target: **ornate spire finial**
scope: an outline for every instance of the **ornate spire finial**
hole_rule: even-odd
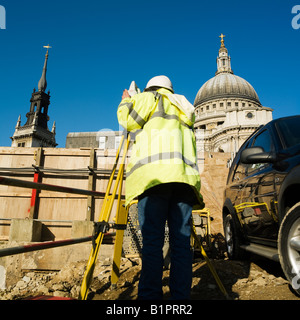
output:
[[[56,132],[56,122],[55,120],[53,124],[52,131],[51,131],[55,136]]]
[[[219,54],[217,60],[217,70],[216,75],[220,73],[229,73],[233,74],[233,72],[231,68],[231,59],[229,55],[228,56],[228,51],[224,44],[224,39],[225,35],[221,34],[219,37],[221,38],[221,46],[219,50]]]
[[[46,57],[48,57],[49,53],[49,49],[53,48],[48,44],[48,46],[42,46],[47,49]]]
[[[219,36],[221,39],[221,47],[225,47],[224,42],[224,37],[226,37],[226,36],[222,34]]]
[[[21,115],[19,115],[16,127],[15,126],[16,129],[20,128],[21,124]]]
[[[47,87],[46,75],[47,69],[47,64],[49,53],[49,49],[52,48],[49,44],[48,46],[44,46],[47,50],[45,58],[45,61],[42,76],[39,82],[38,86],[38,90],[41,92],[45,92],[45,91]]]

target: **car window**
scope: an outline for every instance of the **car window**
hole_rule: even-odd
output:
[[[238,160],[236,165],[235,166],[234,172],[232,177],[232,181],[235,182],[236,182],[245,178],[247,170],[248,165],[241,163],[240,159],[240,155],[242,151],[252,144],[252,140],[250,140],[240,149],[238,154],[237,157]],[[231,180],[230,177],[229,180]]]
[[[266,152],[270,152],[274,150],[274,146],[272,142],[271,136],[268,130],[264,130],[264,131],[255,137],[253,142],[252,147],[262,147],[265,153]],[[263,168],[269,164],[263,163],[256,163],[258,164],[253,164],[248,166],[246,174],[250,174],[257,170],[259,170]]]
[[[262,147],[264,150],[264,152],[270,152],[273,150],[273,146],[271,138],[271,136],[268,130],[266,130],[264,131],[254,138],[254,143],[253,141],[252,147]]]
[[[293,117],[291,118],[281,119],[276,125],[280,132],[283,138],[285,144],[287,148],[300,144],[300,117]]]

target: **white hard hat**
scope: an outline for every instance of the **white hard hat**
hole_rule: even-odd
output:
[[[168,77],[164,76],[157,76],[153,78],[147,83],[147,85],[145,89],[146,91],[151,88],[154,87],[160,87],[165,88],[172,91],[174,93],[173,87],[172,83]]]

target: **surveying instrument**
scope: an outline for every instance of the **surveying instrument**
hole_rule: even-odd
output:
[[[120,275],[120,267],[122,251],[124,232],[127,226],[129,208],[130,206],[125,207],[125,201],[121,199],[123,181],[124,179],[124,173],[126,156],[129,148],[130,138],[128,133],[124,132],[122,136],[116,156],[116,160],[113,167],[109,180],[98,222],[95,223],[92,248],[84,275],[78,300],[87,300],[89,287],[93,279],[93,274],[101,245],[105,234],[111,228],[116,229],[116,235],[114,249],[113,262],[111,278],[111,283],[112,287],[115,287]],[[195,244],[200,250],[208,266],[220,289],[227,299],[228,295],[214,267],[208,257],[196,233],[194,225],[192,227],[192,237],[194,238]],[[114,224],[110,224],[109,222],[113,206],[116,195],[117,197],[117,210]],[[113,182],[120,159],[121,160],[114,185]],[[122,148],[124,153],[121,155]]]

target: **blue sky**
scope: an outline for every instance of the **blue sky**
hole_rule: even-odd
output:
[[[183,94],[193,103],[199,89],[216,72],[216,59],[220,45],[219,34],[226,34],[225,44],[229,51],[234,73],[244,78],[253,85],[263,105],[274,108],[273,118],[300,113],[299,85],[300,65],[299,61],[300,45],[300,30],[292,29],[292,8],[300,2],[287,0],[258,0],[247,1],[229,0],[225,1],[179,0],[126,1],[114,0],[105,1],[88,0],[82,1],[0,0],[6,11],[6,29],[0,31],[0,146],[9,146],[19,114],[24,125],[29,109],[31,94],[40,79],[45,56],[43,45],[53,45],[49,58],[47,79],[51,97],[49,129],[56,120],[58,147],[64,148],[68,132],[98,131],[107,128],[118,131],[116,112],[124,88],[128,88],[133,79],[142,90],[151,77],[162,74],[169,76],[173,82],[176,93]]]

